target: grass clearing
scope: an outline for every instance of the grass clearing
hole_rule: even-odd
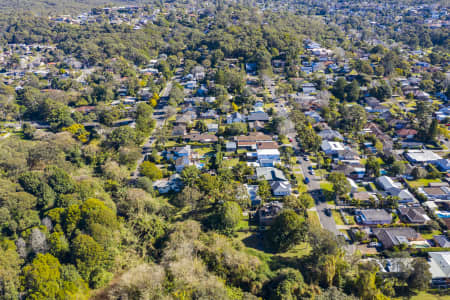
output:
[[[239,164],[239,158],[227,158],[229,159],[224,159],[222,162],[223,167],[230,168],[234,167],[235,165]]]
[[[297,187],[300,194],[303,193],[307,192],[307,186],[308,185],[304,184],[304,178],[302,174],[303,173],[294,173],[295,179],[296,177],[298,187]]]
[[[439,235],[443,233],[438,230],[434,230],[430,233],[421,233],[421,236],[425,239],[434,239],[432,238],[436,235]]]
[[[308,218],[312,225],[313,224],[319,226],[321,225],[320,222],[318,214],[316,211],[309,210],[307,211],[308,217]]]
[[[430,179],[422,178],[424,179],[419,179],[412,181],[407,181],[410,186],[414,188],[422,187],[424,186],[428,186],[429,183],[441,182],[441,180],[439,179]]]
[[[275,107],[275,105],[272,101],[271,103],[265,103],[264,105],[264,109],[267,110]]]
[[[345,223],[344,223],[340,214],[337,210],[332,210],[332,214],[333,218],[334,219],[336,224],[339,225],[345,225]]]
[[[174,141],[169,141],[171,140],[167,141],[164,145],[164,147],[168,148],[170,147],[174,147],[177,143]]]
[[[194,151],[195,151],[201,156],[203,156],[211,152],[213,152],[213,149],[210,147],[203,147],[199,148],[195,148]]]
[[[320,187],[328,204],[334,205],[335,203],[335,199],[333,189],[333,184],[327,181],[323,181],[320,183]]]
[[[440,295],[432,294],[428,292],[419,292],[418,294],[408,299],[413,300],[450,300],[450,295]],[[395,298],[395,299],[399,300],[403,298]]]

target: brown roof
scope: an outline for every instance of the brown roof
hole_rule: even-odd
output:
[[[239,136],[235,137],[235,141],[240,142],[248,142],[267,141],[271,141],[272,139],[271,137],[262,133],[256,132],[252,133],[251,133],[247,136]]]
[[[368,201],[372,198],[375,198],[372,195],[367,192],[363,191],[361,192],[359,192],[353,193],[353,198],[357,200],[364,201]]]
[[[263,142],[257,142],[257,149],[278,149],[278,144],[276,142],[272,141],[265,141]]]
[[[446,193],[439,187],[424,187],[423,190],[426,194],[431,195],[445,195]]]
[[[443,218],[439,219],[443,221],[448,230],[449,228],[450,230],[450,218]]]
[[[405,137],[411,135],[415,135],[417,134],[417,130],[413,129],[409,129],[403,128],[405,129],[401,129],[396,132],[397,135],[399,136],[403,136]]]
[[[238,141],[238,147],[251,147],[256,145],[256,142],[239,141]]]
[[[419,207],[403,207],[398,209],[401,215],[405,217],[409,223],[418,223],[422,224],[426,222],[426,220],[424,217],[426,214],[423,208]]]
[[[209,142],[217,142],[218,140],[217,136],[209,134],[191,134],[184,136],[184,138],[190,140],[190,141]]]

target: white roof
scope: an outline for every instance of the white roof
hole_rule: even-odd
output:
[[[412,160],[416,162],[425,162],[438,160],[443,158],[442,157],[430,150],[408,150],[408,153],[406,153],[406,156],[410,158]]]
[[[427,201],[422,204],[422,205],[427,207],[431,210],[433,211],[438,209],[437,203],[436,205],[433,201]]]
[[[347,177],[347,181],[348,181],[351,187],[357,189],[358,187],[354,180],[350,178]]]
[[[263,155],[280,155],[280,153],[278,149],[257,149],[257,154],[258,156]]]
[[[430,271],[432,275],[432,278],[450,278],[450,252],[446,251],[448,252],[429,252],[430,259],[429,263],[430,267]]]
[[[344,144],[340,142],[336,142],[324,140],[321,145],[322,149],[326,151],[328,150],[337,151],[345,150]]]
[[[383,189],[387,190],[393,188],[399,188],[402,186],[398,183],[395,183],[390,177],[386,176],[381,176],[377,178],[377,182],[383,187]]]

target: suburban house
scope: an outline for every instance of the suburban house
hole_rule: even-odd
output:
[[[445,172],[449,172],[450,170],[450,159],[440,159],[433,162],[440,171]]]
[[[269,121],[269,117],[267,113],[265,112],[258,111],[256,112],[251,112],[247,117],[247,121],[249,122],[258,121],[265,122]]]
[[[226,123],[228,124],[237,123],[241,123],[245,122],[245,117],[241,114],[239,112],[235,112],[227,116]]]
[[[183,169],[191,164],[190,158],[187,156],[184,156],[177,158],[175,162],[175,169],[177,173],[180,173]]]
[[[322,150],[324,151],[326,155],[333,155],[338,154],[339,150],[340,151],[346,150],[345,149],[344,145],[340,142],[336,142],[324,140],[321,145]]]
[[[210,132],[214,133],[218,132],[218,128],[219,128],[218,124],[214,123],[211,123],[207,125],[208,132]]]
[[[410,129],[404,128],[396,131],[396,136],[401,138],[410,139],[415,138],[413,137],[417,134],[417,130],[413,129]]]
[[[390,224],[392,221],[392,215],[385,210],[383,209],[365,209],[363,210],[358,210],[355,212],[357,216],[356,217],[358,223],[365,225],[377,225]]]
[[[166,178],[158,180],[154,182],[153,183],[153,188],[157,190],[160,194],[164,194],[168,193],[172,191],[177,192],[181,191],[182,187],[183,187],[183,183],[179,174],[175,174],[170,177],[171,178]]]
[[[429,261],[430,271],[432,275],[432,280],[431,285],[435,288],[450,288],[450,252],[449,251],[445,252],[429,252]]]
[[[422,150],[408,150],[405,154],[406,159],[410,162],[414,164],[421,164],[433,162],[442,159],[439,155],[430,150],[426,150],[420,149]]]
[[[186,126],[184,125],[177,125],[179,126],[174,126],[172,132],[172,136],[182,136],[186,135],[187,131],[186,133]]]
[[[358,191],[358,186],[353,179],[347,177],[347,180],[351,188],[351,193],[354,193]]]
[[[321,131],[318,134],[322,139],[323,140],[331,141],[344,140],[343,136],[338,132],[334,130],[330,129],[325,129]]]
[[[251,205],[254,206],[261,204],[261,200],[258,194],[258,190],[259,186],[257,185],[249,185],[245,184],[244,186],[246,187],[249,198],[251,202]]]
[[[261,142],[257,142],[256,144],[256,148],[260,150],[278,149],[279,148],[277,143],[274,141],[263,141]]]
[[[190,135],[185,135],[183,138],[186,140],[193,142],[208,143],[214,143],[218,141],[218,140],[217,136],[210,134],[188,134]]]
[[[236,143],[234,142],[226,142],[225,144],[225,148],[227,152],[232,152],[236,151],[237,147]]]
[[[444,248],[450,248],[450,241],[448,237],[444,235],[436,235],[433,237],[434,243],[435,241],[436,246]]]
[[[282,211],[283,207],[283,203],[277,201],[273,201],[265,204],[260,208],[259,208],[257,213],[259,220],[259,225],[262,226],[268,226],[272,225],[274,220],[279,214]]]
[[[427,186],[429,187],[423,187],[419,188],[419,192],[423,193],[428,199],[429,200],[450,200],[450,188],[447,186],[433,187]]]
[[[392,196],[400,198],[398,200],[399,203],[408,203],[417,202],[417,200],[411,192],[410,192],[406,189],[396,189],[394,188],[387,191]]]
[[[371,204],[373,200],[374,201],[378,201],[378,199],[375,193],[370,193],[366,191],[362,191],[360,192],[356,192],[351,194],[352,198],[357,201],[361,202],[363,204]]]
[[[316,122],[322,122],[323,120],[323,119],[318,112],[314,111],[309,111],[305,112],[305,114],[306,116],[311,118]]]
[[[291,194],[291,184],[288,182],[290,181],[274,181],[270,183],[273,195],[276,196],[287,196]]]
[[[314,83],[303,83],[301,87],[302,87],[302,89],[303,93],[308,94],[314,93],[316,92],[316,88]]]
[[[375,235],[379,242],[381,242],[384,248],[385,249],[389,249],[395,246],[399,246],[401,244],[405,244],[409,245],[412,242],[422,240],[420,234],[416,232],[413,228],[409,227],[392,227],[388,228],[373,228],[373,234]]]
[[[381,176],[376,179],[376,182],[381,189],[388,192],[393,190],[400,189],[402,187],[400,183],[397,183],[392,180],[393,179],[387,176]]]
[[[346,148],[346,149],[337,151],[337,158],[342,161],[347,161],[351,163],[359,163],[360,158],[358,154],[358,153],[351,149]]]
[[[425,211],[422,207],[402,207],[398,208],[398,213],[401,220],[406,223],[413,224],[424,224],[430,220]]]
[[[273,167],[275,164],[280,162],[280,153],[278,149],[257,149],[256,156],[257,154],[257,159],[260,164],[260,166],[265,167]]]
[[[263,179],[269,181],[287,181],[286,177],[282,171],[276,168],[272,167],[259,167],[257,168],[256,169],[256,178],[259,179]]]
[[[272,141],[272,138],[269,136],[259,132],[253,132],[246,136],[240,136],[234,137],[234,139],[237,143],[238,148],[255,149],[256,149],[258,141],[259,142],[267,142]]]

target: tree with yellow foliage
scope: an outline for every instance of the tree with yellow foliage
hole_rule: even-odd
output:
[[[65,127],[61,130],[70,132],[72,135],[80,141],[84,143],[88,142],[90,133],[88,132],[82,124],[74,124],[68,127]]]

